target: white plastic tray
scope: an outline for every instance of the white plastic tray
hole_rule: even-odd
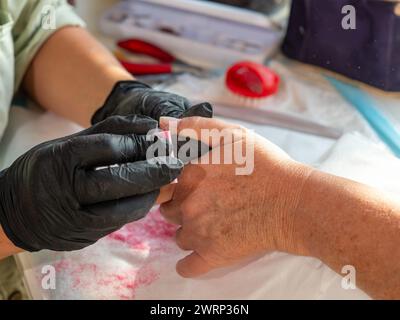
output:
[[[214,3],[194,0],[171,0],[167,1],[155,0],[126,0],[119,3],[107,11],[102,17],[100,23],[100,28],[103,33],[116,39],[137,38],[149,41],[169,51],[178,58],[192,64],[210,68],[219,67],[226,67],[240,60],[250,60],[261,63],[278,48],[283,35],[283,31],[262,14]]]

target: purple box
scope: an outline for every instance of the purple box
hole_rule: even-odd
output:
[[[302,62],[322,67],[387,91],[400,91],[400,19],[398,15],[400,10],[400,2],[365,0],[293,0],[287,34],[282,49],[285,55]],[[355,15],[353,19],[352,11]]]

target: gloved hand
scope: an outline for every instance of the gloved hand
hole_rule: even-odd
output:
[[[95,124],[113,115],[142,115],[147,116],[159,121],[160,117],[164,117],[183,118],[197,116],[201,117],[212,118],[213,114],[212,106],[208,103],[202,103],[191,107],[190,103],[186,98],[170,93],[154,90],[147,85],[137,81],[121,81],[116,84],[107,99],[104,105],[96,112],[92,118],[92,124]]]
[[[166,157],[155,158],[150,161],[145,161],[147,148],[154,143],[145,137],[148,131],[157,127],[157,122],[149,118],[136,116],[124,117],[117,116],[109,118],[87,130],[71,136],[44,143],[35,147],[19,158],[7,169],[0,173],[0,223],[6,235],[17,247],[30,251],[45,249],[60,251],[69,251],[83,248],[94,243],[99,239],[133,221],[143,218],[153,205],[159,193],[161,186],[168,184],[178,177],[183,167],[179,160]]]

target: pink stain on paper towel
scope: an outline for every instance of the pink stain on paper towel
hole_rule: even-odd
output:
[[[104,265],[100,262],[93,263],[72,259],[64,259],[54,264],[57,274],[61,274],[70,284],[70,290],[79,290],[82,294],[93,292],[96,298],[104,298],[133,299],[135,298],[137,290],[150,285],[159,278],[159,274],[151,264],[163,255],[168,254],[169,250],[174,247],[173,240],[177,227],[166,222],[158,210],[154,210],[143,220],[127,225],[121,229],[102,240],[107,245],[121,249],[126,248],[126,251],[136,257],[146,257],[139,259],[139,265],[129,265],[122,268],[114,268]]]
[[[119,242],[136,250],[147,250],[158,251],[164,249],[164,241],[172,239],[174,237],[177,227],[166,222],[158,210],[157,210],[150,213],[144,220],[127,225],[120,230],[108,236],[109,239]]]

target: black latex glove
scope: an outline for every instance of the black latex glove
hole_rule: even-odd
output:
[[[10,168],[0,172],[0,223],[7,236],[17,247],[30,251],[45,249],[60,251],[68,251],[80,249],[92,244],[108,234],[119,229],[126,224],[144,217],[154,204],[162,186],[168,184],[178,177],[183,167],[179,160],[168,158],[154,158],[152,162],[145,161],[147,148],[155,142],[146,140],[146,132],[157,127],[157,122],[149,118],[136,116],[124,117],[117,116],[109,118],[89,129],[75,135],[44,143],[35,147],[16,160]],[[115,164],[120,164],[120,167],[111,167]],[[95,168],[109,166],[101,170]]]
[[[213,114],[212,106],[208,103],[201,103],[192,107],[186,98],[170,93],[155,90],[143,83],[136,81],[121,81],[116,84],[107,99],[105,103],[94,115],[92,119],[92,125],[114,115],[142,115],[150,117],[158,121],[163,116],[178,118],[197,116],[201,117],[212,118]]]

